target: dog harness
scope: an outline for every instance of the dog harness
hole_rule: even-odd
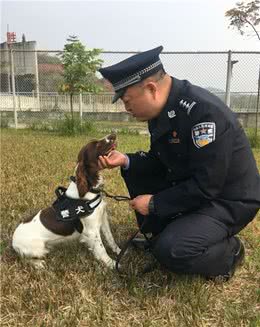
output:
[[[59,186],[55,191],[57,198],[52,205],[55,211],[57,216],[57,220],[65,222],[69,222],[78,220],[81,218],[91,215],[101,202],[102,201],[102,197],[100,193],[96,195],[96,197],[91,200],[75,199],[71,198],[66,195],[67,188]]]

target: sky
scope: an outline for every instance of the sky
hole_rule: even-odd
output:
[[[112,1],[108,0],[82,1],[6,1],[0,0],[1,42],[6,41],[7,24],[10,32],[16,32],[18,42],[24,33],[27,41],[37,41],[37,50],[62,50],[69,35],[77,35],[81,42],[88,48],[98,48],[104,51],[144,51],[163,44],[164,51],[233,51],[260,51],[260,42],[251,30],[243,36],[236,30],[229,28],[229,22],[224,13],[235,6],[238,0],[128,0]],[[208,55],[171,55],[161,54],[167,73],[181,79],[188,79],[193,83],[205,87],[211,87],[224,91],[226,83],[227,54]],[[232,59],[240,62],[234,66],[231,91],[249,92],[257,90],[259,71],[260,53],[252,55],[232,55]],[[103,66],[108,66],[126,58],[129,54],[102,54]]]
[[[228,20],[225,16],[225,12],[235,6],[237,0],[165,0],[113,1],[106,0],[100,1],[0,1],[1,37],[1,42],[6,40],[7,23],[9,27],[9,31],[16,32],[18,42],[24,33],[27,40],[36,40],[38,50],[61,50],[66,42],[66,38],[70,35],[77,35],[82,42],[89,48],[100,48],[107,51],[143,51],[163,44],[165,51],[225,51],[229,50],[244,51],[260,51],[260,42],[254,36],[242,36],[235,30],[228,28]]]

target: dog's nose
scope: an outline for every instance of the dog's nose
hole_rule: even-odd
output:
[[[115,133],[111,133],[111,134],[107,136],[107,138],[111,143],[115,141],[116,139],[116,134]]]

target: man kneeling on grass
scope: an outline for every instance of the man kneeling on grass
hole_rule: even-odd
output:
[[[233,276],[236,268],[242,261],[245,252],[243,244],[236,235],[254,218],[260,207],[260,178],[252,152],[245,134],[234,114],[220,99],[206,90],[192,84],[185,80],[179,80],[166,74],[159,57],[162,46],[130,57],[112,66],[100,69],[101,74],[112,83],[115,91],[114,102],[121,98],[127,111],[141,121],[148,121],[151,143],[149,152],[138,152],[134,154],[124,154],[117,151],[111,152],[109,156],[99,158],[100,168],[108,168],[121,167],[121,172],[132,200],[130,204],[136,213],[138,223],[144,233],[152,233],[153,237],[151,250],[156,259],[165,267],[173,272],[185,274],[197,274],[212,280],[218,276],[226,280]]]

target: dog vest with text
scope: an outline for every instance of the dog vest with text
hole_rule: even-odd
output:
[[[97,194],[97,196],[91,200],[75,199],[69,198],[66,194],[66,187],[59,186],[55,191],[57,198],[52,205],[57,215],[57,219],[64,222],[72,221],[80,219],[80,218],[88,216],[93,213],[102,200],[101,194]]]

